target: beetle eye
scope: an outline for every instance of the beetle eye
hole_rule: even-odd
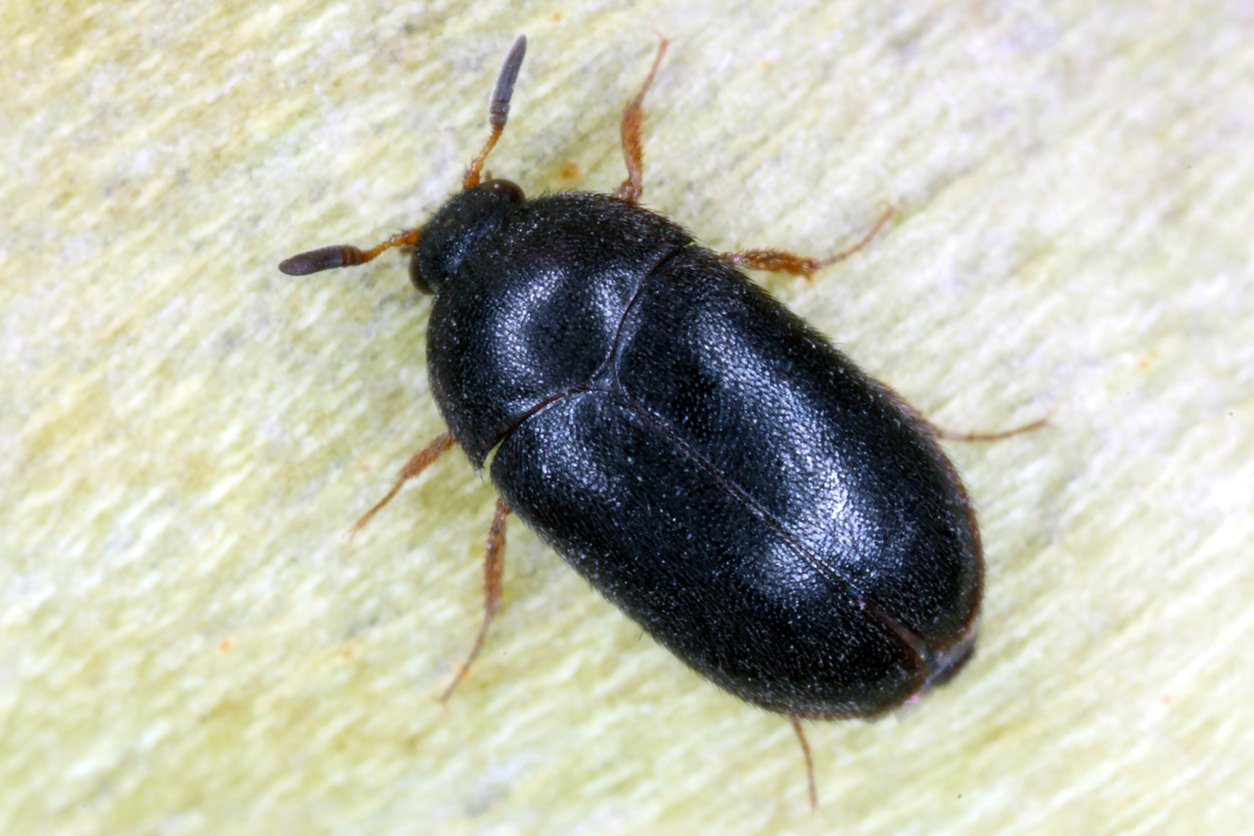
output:
[[[511,181],[503,179],[492,179],[479,184],[478,188],[482,189],[497,195],[507,198],[511,203],[518,204],[524,201],[524,194],[522,190],[518,185]]]
[[[418,291],[426,295],[433,295],[433,291],[430,287],[425,279],[422,275],[416,251],[411,257],[409,265],[409,273],[411,281]]]

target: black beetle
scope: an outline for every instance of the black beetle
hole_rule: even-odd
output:
[[[505,518],[512,509],[602,593],[697,672],[738,697],[791,718],[812,768],[798,718],[872,717],[894,708],[953,675],[973,653],[982,590],[983,556],[972,505],[931,424],[737,270],[736,265],[808,275],[862,247],[892,211],[853,249],[819,261],[772,249],[719,254],[697,245],[686,230],[637,204],[642,190],[641,105],[667,45],[662,41],[649,76],[623,115],[621,134],[629,176],[612,195],[572,192],[528,200],[512,181],[480,178],[483,162],[502,132],[526,43],[520,36],[504,62],[489,109],[490,136],[455,195],[420,229],[402,232],[369,251],[336,245],[297,255],[279,266],[292,276],[368,261],[392,246],[413,245],[410,275],[418,290],[435,296],[426,339],[432,388],[449,430],[410,460],[390,494],[353,527],[358,530],[400,487],[456,442],[478,469],[495,450],[489,471],[499,494],[485,556],[485,615],[476,643],[444,696],[465,676],[499,607]]]

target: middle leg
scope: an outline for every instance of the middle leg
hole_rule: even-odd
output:
[[[484,614],[479,632],[469,654],[460,667],[453,680],[439,698],[442,703],[447,702],[453,692],[466,676],[484,644],[491,622],[500,610],[503,589],[502,579],[505,543],[505,532],[506,518],[511,510],[502,497],[498,496],[494,515],[485,546],[484,563]]]
[[[850,257],[868,245],[896,213],[896,209],[890,206],[884,212],[870,231],[852,247],[825,258],[815,258],[781,250],[767,249],[740,250],[721,254],[721,258],[729,264],[755,269],[803,276],[809,279],[819,270]]]

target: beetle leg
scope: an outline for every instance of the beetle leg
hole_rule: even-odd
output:
[[[938,426],[917,409],[898,398],[898,404],[913,418],[927,429],[936,438],[950,441],[967,442],[987,442],[1000,440],[1036,430],[1048,425],[1053,411],[1048,412],[1045,417],[1007,430],[985,433],[968,433],[952,431]]]
[[[613,193],[613,197],[635,204],[643,193],[643,153],[641,133],[642,111],[643,100],[652,83],[663,56],[670,41],[659,34],[660,43],[651,69],[641,88],[625,109],[620,125],[620,133],[623,150],[628,172],[628,176]]]
[[[852,247],[822,259],[805,256],[786,251],[770,249],[741,250],[721,254],[721,258],[729,264],[755,269],[804,276],[808,281],[819,270],[850,257],[868,245],[887,223],[898,211],[890,205],[869,232]]]
[[[807,741],[800,721],[798,717],[789,715],[789,719],[800,743],[804,756],[807,773],[809,798],[812,810],[817,810],[818,804],[814,773],[814,766],[811,751]]]
[[[376,514],[393,499],[407,481],[415,477],[453,446],[454,440],[451,434],[447,432],[437,437],[409,460],[399,473],[397,480],[385,497],[354,523],[347,535],[350,541],[372,518]]]
[[[1046,417],[1018,427],[1003,431],[987,433],[960,433],[944,429],[927,422],[937,437],[947,440],[966,442],[983,442],[999,440],[1038,429],[1048,424],[1049,419]]]
[[[500,608],[502,595],[502,577],[505,546],[505,520],[511,510],[502,497],[498,496],[494,515],[485,546],[484,563],[484,617],[473,647],[452,681],[439,698],[442,703],[447,701],[455,689],[465,677],[484,644],[490,624]]]

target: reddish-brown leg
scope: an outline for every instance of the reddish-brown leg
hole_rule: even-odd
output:
[[[641,131],[643,101],[652,83],[663,56],[670,41],[659,35],[660,43],[650,72],[638,93],[625,109],[620,125],[621,142],[628,171],[628,176],[613,193],[613,197],[635,204],[642,194],[643,158]]]
[[[395,497],[405,483],[419,474],[454,445],[454,440],[450,433],[446,432],[437,437],[409,460],[399,473],[397,480],[386,496],[357,521],[347,533],[350,541],[375,515]]]
[[[807,774],[809,798],[812,810],[816,810],[818,806],[817,792],[815,782],[813,761],[811,751],[805,736],[800,720],[794,716],[788,716],[800,743],[804,756]]]
[[[720,257],[728,263],[753,269],[764,270],[804,276],[809,280],[818,270],[845,259],[864,248],[896,213],[896,209],[890,206],[866,235],[853,246],[841,252],[823,259],[818,259],[780,250],[745,250],[723,253]],[[1048,423],[1048,417],[1009,430],[991,433],[958,433],[938,427],[916,412],[917,418],[929,426],[939,439],[968,442],[983,442],[999,440],[1040,428]]]
[[[966,442],[987,442],[1000,440],[1039,429],[1048,425],[1052,412],[1047,413],[1045,417],[1021,426],[1002,431],[986,433],[968,433],[951,431],[938,426],[925,415],[898,397],[897,401],[899,406],[921,424],[927,427],[936,438],[953,441]]]
[[[819,270],[850,257],[868,245],[896,213],[896,209],[889,206],[870,231],[852,247],[822,259],[800,255],[786,251],[770,249],[741,250],[721,254],[721,258],[731,264],[748,268],[804,276],[808,281]]]
[[[947,430],[931,424],[932,429],[939,438],[953,441],[970,442],[985,442],[999,440],[1038,429],[1048,424],[1048,418],[1043,418],[1030,423],[1004,431],[989,433],[960,433]]]
[[[506,517],[511,511],[502,498],[498,496],[494,515],[485,546],[484,565],[484,617],[473,647],[450,684],[440,697],[441,703],[446,702],[467,674],[472,664],[483,647],[491,622],[500,609],[502,596],[502,577],[505,546],[505,531]]]

